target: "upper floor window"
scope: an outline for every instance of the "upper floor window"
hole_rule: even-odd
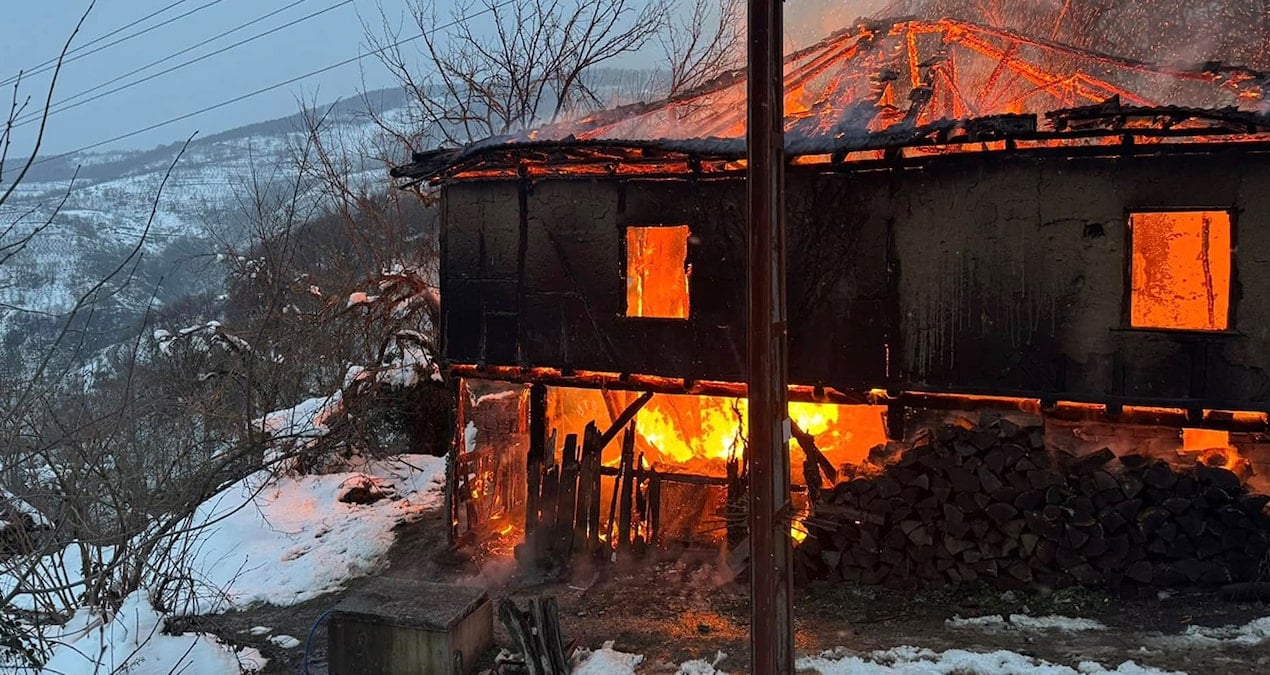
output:
[[[1132,291],[1130,301],[1131,327],[1209,331],[1227,330],[1229,324],[1232,263],[1231,215],[1224,211],[1177,211],[1173,212],[1139,212],[1130,215]]]
[[[685,319],[690,315],[689,278],[691,271],[687,258],[690,231],[687,225],[670,226],[629,227],[626,231],[626,316],[635,317]]]

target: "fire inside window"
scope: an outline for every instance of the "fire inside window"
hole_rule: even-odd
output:
[[[1221,211],[1133,213],[1130,217],[1132,265],[1131,326],[1137,328],[1219,331],[1228,329],[1232,262],[1230,213]]]
[[[691,270],[687,262],[688,242],[690,235],[688,225],[673,226],[631,227],[626,229],[626,315],[633,317],[684,319],[689,317],[689,278]]]

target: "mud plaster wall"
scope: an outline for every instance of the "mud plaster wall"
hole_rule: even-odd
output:
[[[790,378],[797,383],[852,388],[884,386],[1117,399],[1223,403],[1265,408],[1270,392],[1264,372],[1270,357],[1270,203],[1270,155],[1248,151],[1224,155],[1083,158],[993,154],[935,158],[900,168],[835,173],[792,166],[788,178]],[[444,354],[452,362],[542,366],[736,381],[744,376],[744,182],[738,179],[660,179],[566,179],[456,183],[446,186],[443,245]],[[1222,334],[1127,330],[1128,211],[1176,208],[1233,210],[1236,243],[1232,330]],[[687,321],[624,318],[624,228],[659,224],[690,226],[691,316]]]
[[[904,172],[905,190],[891,203],[897,214],[894,237],[901,266],[899,289],[903,301],[901,379],[941,386],[977,387],[1165,400],[1202,399],[1209,402],[1266,401],[1267,322],[1270,318],[1270,202],[1270,165],[1265,154],[1207,155],[1033,160],[1025,157],[984,156],[959,158]],[[1127,317],[1128,211],[1171,209],[1232,210],[1236,240],[1232,330],[1222,334],[1129,330]]]

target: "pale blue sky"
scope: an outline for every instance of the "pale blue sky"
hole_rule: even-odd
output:
[[[299,75],[368,51],[359,16],[378,22],[378,4],[399,16],[406,8],[405,0],[354,0],[330,11],[208,59],[51,117],[43,150],[58,153],[123,134]],[[65,65],[53,100],[64,99],[273,11],[289,6],[296,0],[222,0],[166,25]],[[185,137],[197,129],[206,134],[296,112],[299,98],[331,100],[355,94],[364,84],[368,89],[389,86],[392,79],[372,56],[359,62],[118,143],[119,147],[147,147]],[[87,4],[87,0],[5,0],[0,21],[0,82],[56,56]],[[171,0],[98,0],[74,45],[83,45],[175,2]],[[306,0],[263,21],[89,95],[95,95],[332,6],[340,0]],[[120,37],[209,4],[213,0],[188,0],[115,37],[85,48],[90,51]],[[23,93],[43,97],[47,74],[34,77],[23,86]],[[13,84],[4,87],[6,108]]]
[[[192,11],[188,16],[65,65],[53,101],[65,99],[266,14],[296,4],[263,21],[93,93],[97,94],[335,5],[330,11],[200,62],[51,116],[42,154],[66,152],[182,115],[367,52],[362,19],[378,23],[380,8],[397,20],[407,16],[408,0],[182,0],[171,8],[119,35],[85,48],[86,53],[118,38]],[[325,102],[354,95],[360,90],[391,86],[392,78],[373,56],[358,62],[201,115],[112,144],[121,148],[143,148],[183,139],[198,129],[204,135],[296,112],[300,100]],[[56,56],[89,0],[0,0],[0,82]],[[790,41],[804,43],[880,6],[882,0],[803,0],[788,5]],[[74,45],[81,46],[178,1],[173,0],[98,0]],[[32,76],[22,91],[42,101],[48,76]],[[454,0],[436,0],[439,15],[448,16]],[[30,140],[31,124],[18,136],[18,146]],[[12,84],[4,87],[6,108]]]

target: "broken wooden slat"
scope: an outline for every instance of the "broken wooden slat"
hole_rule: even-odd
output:
[[[563,560],[567,560],[571,554],[575,521],[579,469],[577,435],[571,434],[566,437],[563,451],[558,496],[557,518],[555,530],[553,534],[555,552]]]
[[[660,540],[660,504],[661,478],[656,470],[651,470],[650,475],[647,500],[648,504],[648,543],[652,546],[656,546]]]
[[[653,392],[645,392],[622,411],[614,420],[609,429],[604,432],[600,439],[600,446],[601,450],[608,445],[649,401],[653,396]]]
[[[587,531],[587,549],[588,553],[594,550],[599,545],[601,489],[602,447],[599,443],[600,437],[597,427],[592,423],[587,428],[592,431],[590,444],[583,447],[586,464],[585,479],[590,487],[588,500],[586,525]]]
[[[505,598],[498,604],[498,613],[500,621],[504,626],[522,652],[524,659],[524,665],[529,675],[548,675],[548,671],[543,669],[543,660],[533,628],[530,623],[530,617],[517,608],[513,601]]]
[[[538,561],[544,561],[551,555],[552,537],[557,520],[560,476],[560,467],[552,466],[543,473],[540,504],[540,518],[539,527],[534,536],[534,546],[535,556]]]
[[[539,648],[546,662],[550,664],[550,672],[564,675],[570,672],[569,663],[565,656],[559,624],[557,603],[553,596],[532,598],[530,605],[530,610],[534,621]]]
[[[816,445],[814,436],[800,428],[797,423],[791,420],[791,433],[806,456],[815,461],[831,485],[837,482],[837,471],[833,464]]]
[[[588,529],[590,521],[591,492],[598,490],[598,473],[592,475],[592,457],[595,453],[593,449],[598,438],[598,431],[593,423],[587,425],[584,431],[579,463],[577,500],[575,508],[573,531],[573,550],[588,551],[590,547],[590,537],[594,535]],[[598,458],[594,463],[598,470]]]
[[[618,543],[619,549],[629,547],[631,543],[631,533],[633,498],[635,433],[633,426],[628,428],[624,436],[621,453],[622,475],[620,482],[620,499],[618,527]]]

